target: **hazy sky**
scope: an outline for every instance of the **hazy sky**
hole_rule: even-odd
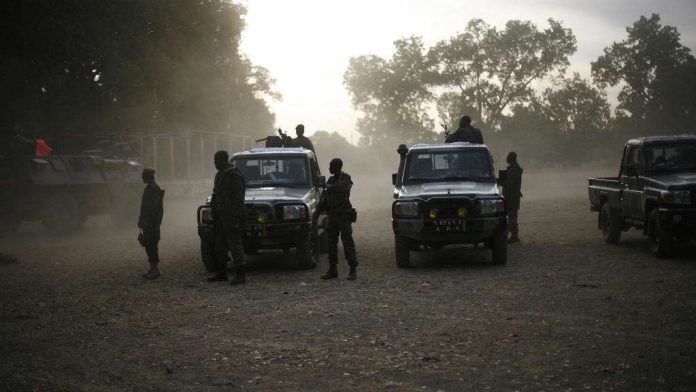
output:
[[[572,29],[577,39],[578,50],[571,60],[571,70],[589,78],[590,65],[612,42],[626,39],[625,29],[643,15],[659,12],[663,24],[677,27],[682,36],[682,44],[696,50],[696,0],[669,0],[657,1],[635,0],[605,0],[565,1],[538,0],[520,1],[490,0],[486,1],[444,0],[243,0],[248,11],[241,49],[253,63],[266,67],[277,81],[275,88],[283,94],[283,101],[271,103],[271,109],[275,112],[277,125],[290,132],[298,122],[305,123],[308,136],[318,130],[337,131],[355,143],[360,136],[353,130],[357,116],[343,83],[343,76],[350,57],[373,53],[386,58],[391,57],[393,40],[410,35],[421,35],[427,46],[461,32],[471,18],[480,18],[500,28],[510,19],[532,20],[541,29],[547,27],[546,19],[553,17]]]

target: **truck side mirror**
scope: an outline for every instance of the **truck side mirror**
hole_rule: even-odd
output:
[[[317,180],[318,186],[322,188],[325,188],[326,186],[326,180],[325,176],[319,176]]]
[[[392,184],[395,185],[396,185],[397,174],[396,173],[392,173]]]
[[[498,175],[498,184],[501,184],[506,182],[507,180],[507,170],[499,170]]]

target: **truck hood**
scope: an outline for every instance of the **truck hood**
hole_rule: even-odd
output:
[[[671,188],[680,189],[692,189],[696,188],[696,172],[683,172],[681,173],[657,174],[649,177],[648,180],[652,183],[651,185],[658,188],[673,189]]]
[[[395,193],[398,193],[398,198],[422,198],[426,199],[434,196],[451,195],[489,196],[500,196],[500,192],[497,185],[491,182],[472,182],[462,181],[460,182],[434,182],[408,185],[404,185],[399,188],[395,189]]]
[[[245,199],[247,202],[262,201],[272,202],[277,201],[300,201],[305,202],[308,200],[311,193],[311,188],[298,188],[276,187],[263,187],[259,188],[246,188]]]

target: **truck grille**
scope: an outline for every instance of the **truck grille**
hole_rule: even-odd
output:
[[[472,217],[478,215],[473,200],[466,198],[463,199],[438,199],[427,201],[425,210],[426,218],[429,211],[433,208],[437,208],[438,212],[437,214],[438,218],[457,218],[457,211],[461,208],[467,208],[467,217]]]
[[[256,222],[258,215],[264,215],[266,221],[272,221],[274,217],[273,210],[271,206],[264,204],[260,204],[246,203],[245,205],[247,220]]]

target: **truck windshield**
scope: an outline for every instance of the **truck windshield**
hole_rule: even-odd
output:
[[[651,144],[646,145],[645,150],[645,155],[649,173],[655,173],[683,172],[685,171],[696,171],[696,140],[683,141]]]
[[[267,187],[271,186],[294,187],[310,187],[308,164],[307,159],[302,157],[289,157],[245,157],[233,159],[233,162],[241,172],[244,178],[246,187]]]
[[[427,151],[414,153],[409,155],[404,177],[404,184],[411,184],[425,182],[435,182],[449,180],[476,181],[494,181],[492,164],[488,152],[483,149],[468,149],[456,151]]]

